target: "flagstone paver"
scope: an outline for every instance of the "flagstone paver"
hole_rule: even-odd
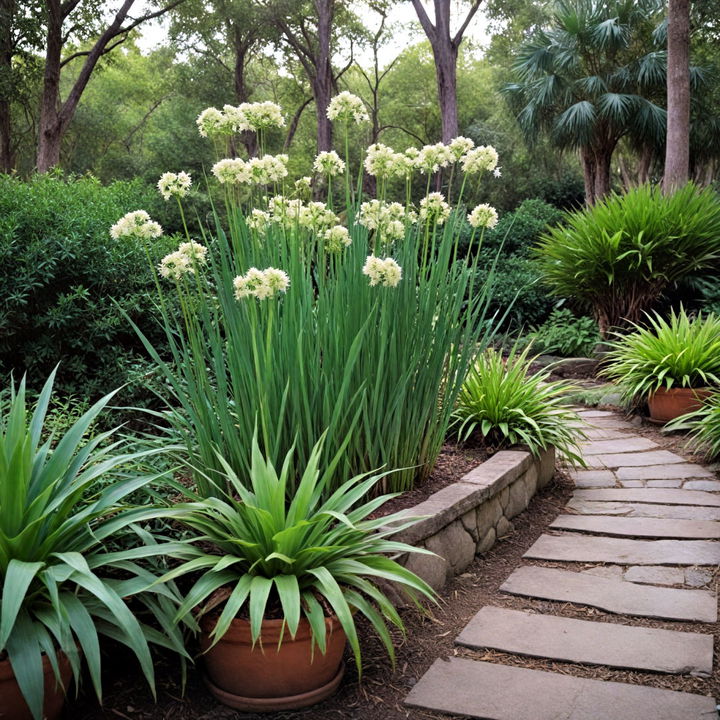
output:
[[[689,463],[679,463],[667,465],[637,466],[633,467],[625,466],[619,467],[616,471],[617,477],[621,480],[648,480],[671,479],[688,479],[708,477],[714,477],[711,473],[701,466]]]
[[[713,637],[708,635],[588,621],[486,606],[478,612],[457,638],[456,643],[474,648],[487,648],[536,657],[542,657],[565,661],[668,673],[712,673],[713,651]]]
[[[581,488],[604,487],[615,487],[617,481],[613,472],[609,470],[579,470],[575,471],[571,471],[570,475],[577,487]]]
[[[574,493],[575,498],[584,500],[607,501],[677,505],[699,505],[720,507],[720,495],[716,495],[702,491],[678,489],[626,489],[595,489],[579,490]]]
[[[615,536],[663,538],[708,539],[720,539],[720,523],[711,521],[666,519],[656,518],[632,518],[605,516],[594,516],[560,515],[550,524],[551,528],[577,531]]]
[[[636,437],[628,437],[623,439],[607,440],[596,440],[580,445],[583,456],[591,455],[624,453],[644,451],[659,447],[658,443],[646,438]]]
[[[678,463],[686,463],[685,459],[671,452],[664,450],[653,451],[634,453],[611,453],[592,455],[585,458],[589,467],[603,467],[612,468],[644,466],[666,465]]]
[[[703,622],[715,622],[717,618],[717,601],[714,594],[707,591],[658,587],[551,568],[532,566],[524,566],[515,570],[501,587],[502,591],[512,594],[578,604],[583,604],[617,614],[621,614]]]
[[[720,481],[714,480],[689,480],[684,483],[683,488],[691,490],[711,491],[715,492],[720,491]]]
[[[621,483],[624,487],[628,487],[628,483],[635,482],[640,482],[641,485],[650,488],[676,488],[685,487],[684,481],[681,479],[666,479],[664,480],[631,481],[621,481]]]
[[[543,534],[522,557],[529,558],[573,562],[600,562],[621,564],[652,565],[720,565],[720,542],[701,540],[643,540],[608,537],[595,537],[573,534],[552,535]]]
[[[606,515],[630,517],[648,517],[704,520],[709,521],[720,521],[720,508],[697,506],[675,505],[667,505],[639,503],[607,502],[595,501],[572,498],[567,504],[567,509],[575,513],[586,515]]]
[[[672,585],[685,584],[685,573],[682,568],[659,566],[632,566],[624,573],[623,578],[628,581],[646,584]]]
[[[486,720],[711,720],[716,716],[714,699],[704,696],[636,685],[575,677],[567,675],[458,658],[438,659],[412,690],[405,701],[407,705]]]
[[[630,437],[629,432],[622,430],[618,430],[595,427],[587,427],[582,429],[588,440],[606,440],[627,438]]]

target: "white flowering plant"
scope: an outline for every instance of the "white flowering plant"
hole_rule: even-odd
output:
[[[227,207],[198,238],[189,237],[157,267],[162,311],[171,358],[163,358],[145,341],[173,394],[167,418],[174,434],[183,438],[187,465],[202,495],[217,495],[225,490],[228,466],[241,478],[249,473],[253,434],[266,458],[277,464],[293,450],[299,467],[304,466],[324,432],[325,461],[333,463],[333,487],[358,474],[381,467],[393,471],[384,477],[378,491],[403,491],[430,473],[441,447],[462,382],[478,351],[487,346],[493,322],[486,316],[491,286],[476,287],[478,252],[458,261],[459,232],[467,217],[462,205],[466,174],[491,173],[497,164],[497,154],[464,138],[401,152],[377,143],[368,149],[363,167],[378,179],[377,198],[363,197],[361,181],[352,186],[347,149],[347,128],[367,120],[361,100],[342,92],[328,107],[328,114],[345,137],[346,160],[332,150],[319,153],[305,178],[289,178],[287,156],[267,154],[261,143],[257,158],[219,158],[211,170]],[[256,107],[260,122],[245,107],[207,110],[197,119],[200,133],[223,144],[228,135],[279,124],[282,111]],[[471,211],[472,244],[493,222],[492,208]],[[164,176],[158,189],[176,199],[182,211],[183,196],[178,179]],[[463,176],[456,208],[451,207],[452,176],[465,166],[470,168]],[[404,202],[388,197],[389,178],[401,178],[405,185]],[[439,169],[450,176],[443,193],[429,188]],[[345,176],[345,198],[334,201],[331,183]],[[412,202],[413,177],[427,185],[425,196]]]

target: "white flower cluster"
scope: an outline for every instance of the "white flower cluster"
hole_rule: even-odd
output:
[[[451,207],[445,200],[444,196],[438,192],[433,192],[421,200],[419,215],[422,220],[436,223],[438,226],[444,224],[451,212]]]
[[[281,293],[286,292],[290,284],[290,279],[284,271],[271,267],[261,270],[251,267],[245,275],[236,277],[233,282],[235,298],[239,300],[252,296],[260,300],[272,298]]]
[[[213,107],[207,108],[201,112],[196,121],[200,135],[204,137],[210,137],[250,131],[265,130],[272,127],[284,127],[285,121],[280,106],[272,102],[243,103],[238,106],[225,105],[221,111]]]
[[[312,177],[308,176],[304,176],[295,181],[294,186],[295,192],[297,196],[302,197],[310,197],[312,192]]]
[[[404,237],[406,224],[410,224],[416,221],[415,213],[396,202],[388,203],[375,199],[361,204],[357,222],[368,229],[377,231],[387,241],[397,240]]]
[[[314,161],[313,168],[317,173],[327,176],[335,176],[341,174],[345,169],[345,163],[338,155],[335,151],[323,151],[318,154]]]
[[[338,223],[338,218],[335,213],[328,208],[323,202],[310,202],[301,206],[299,210],[298,222],[300,226],[318,232],[325,230]]]
[[[246,223],[249,228],[259,232],[263,231],[271,221],[269,213],[258,209],[252,209],[250,215],[245,218]]]
[[[187,273],[194,273],[196,265],[197,266],[206,264],[207,248],[201,244],[191,240],[180,245],[177,251],[169,254],[162,259],[158,266],[158,271],[163,278],[178,280]]]
[[[110,236],[116,240],[122,237],[133,237],[147,240],[160,237],[163,232],[161,227],[157,222],[152,221],[148,213],[143,210],[137,210],[126,214],[115,223],[110,229]]]
[[[288,156],[284,154],[274,156],[266,155],[261,158],[255,157],[247,161],[240,158],[229,158],[221,160],[214,164],[212,168],[213,173],[221,184],[252,184],[265,185],[278,182],[288,175],[287,165],[288,161]]]
[[[459,162],[464,155],[474,148],[474,143],[472,139],[461,136],[459,136],[450,141],[448,146],[455,162]]]
[[[324,203],[316,202],[303,203],[301,199],[290,199],[279,195],[271,198],[268,203],[268,213],[269,221],[287,228],[291,228],[297,225],[304,228],[318,232],[322,232],[337,224],[339,220],[336,214],[329,209]]]
[[[426,145],[420,149],[415,162],[416,167],[424,174],[434,174],[454,161],[454,157],[450,147],[442,143],[438,143],[433,145]]]
[[[369,117],[362,100],[358,96],[354,95],[347,91],[343,91],[331,99],[327,109],[327,117],[331,120],[339,120],[347,122],[352,121],[358,124],[369,121]]]
[[[374,286],[381,285],[387,287],[397,287],[402,278],[402,270],[395,260],[391,258],[382,259],[372,255],[367,257],[366,261],[362,269],[362,273],[370,279],[369,286]]]
[[[497,168],[498,160],[498,152],[491,146],[481,146],[469,151],[462,159],[462,167],[464,172],[470,174],[478,173],[484,171],[493,171]]]
[[[496,209],[487,204],[478,204],[468,215],[468,221],[473,228],[483,227],[484,228],[491,228],[495,227],[498,221],[498,215]]]
[[[332,253],[338,253],[352,244],[352,240],[347,228],[341,225],[337,225],[325,231],[322,235],[325,245],[326,251]]]
[[[166,201],[174,196],[180,198],[186,196],[192,182],[190,174],[183,172],[176,173],[166,172],[160,178],[157,184],[160,193]]]
[[[366,171],[370,175],[382,178],[386,178],[395,174],[396,160],[397,156],[403,157],[391,148],[381,143],[377,143],[370,145],[367,149],[367,153],[364,165]]]

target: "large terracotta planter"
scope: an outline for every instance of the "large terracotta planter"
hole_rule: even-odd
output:
[[[647,398],[651,420],[666,423],[686,413],[699,409],[705,399],[713,393],[707,388],[660,388]]]
[[[253,649],[249,621],[235,618],[224,636],[211,648],[209,634],[218,618],[212,617],[203,621],[201,641],[206,671],[206,682],[211,692],[220,702],[236,709],[252,712],[270,712],[305,707],[321,701],[333,694],[341,681],[344,669],[342,661],[346,638],[341,626],[335,617],[326,619],[327,635],[326,654],[322,654],[317,646],[312,650],[311,629],[306,619],[301,620],[296,637],[292,639],[286,627],[280,646],[282,620],[265,620],[262,625],[260,639]]]
[[[70,664],[66,656],[62,653],[58,653],[58,661],[62,683],[62,687],[57,684],[53,670],[47,657],[43,655],[43,664],[45,695],[43,712],[45,720],[55,720],[61,713],[65,700],[65,691],[69,686],[72,672]],[[8,660],[0,661],[0,719],[5,720],[32,720],[32,715],[24,699],[16,681],[12,668]]]

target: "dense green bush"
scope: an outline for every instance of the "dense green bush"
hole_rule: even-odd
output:
[[[0,174],[0,340],[0,372],[29,373],[30,377],[45,377],[60,360],[57,387],[62,394],[89,397],[124,383],[141,359],[141,343],[123,315],[123,311],[161,343],[155,328],[153,285],[145,248],[137,241],[126,238],[111,240],[108,228],[127,211],[150,207],[160,200],[153,189],[136,182],[117,182],[105,187],[91,177],[64,179],[56,175],[36,176],[28,182]],[[159,238],[148,251],[155,260],[167,253],[167,240]]]
[[[527,340],[532,342],[533,351],[537,353],[555,354],[564,357],[591,356],[600,339],[596,322],[592,318],[585,316],[576,317],[569,309],[555,309],[545,323],[538,327],[526,336]]]
[[[720,257],[720,199],[713,189],[701,190],[690,184],[671,195],[665,196],[658,187],[641,186],[623,195],[612,195],[592,208],[571,213],[562,227],[552,229],[544,235],[535,251],[545,280],[552,293],[560,297],[572,299],[580,308],[592,312],[604,337],[611,328],[638,322],[653,305],[682,278],[692,274],[714,272]]]

